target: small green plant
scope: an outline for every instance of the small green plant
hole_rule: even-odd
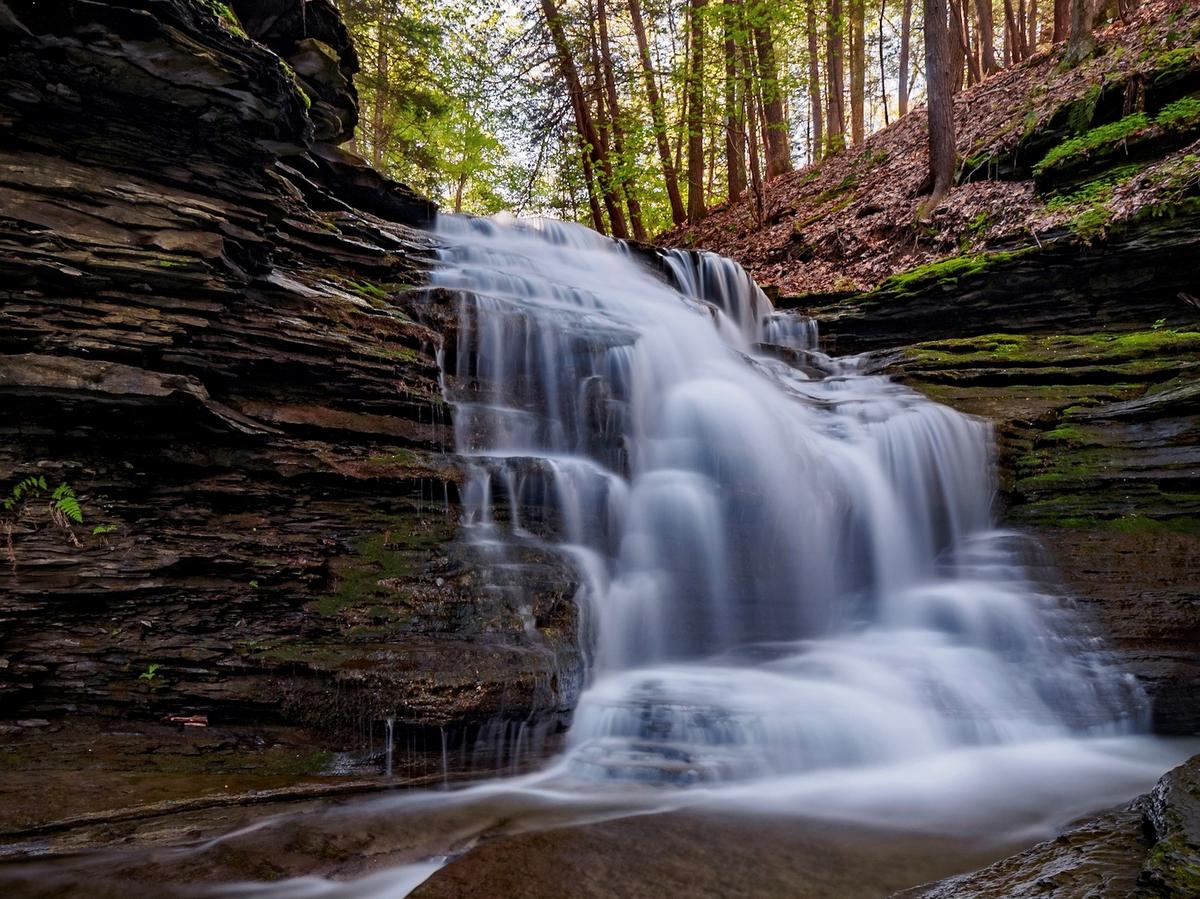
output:
[[[73,489],[64,482],[59,484],[51,491],[44,475],[35,475],[23,479],[16,484],[0,504],[6,514],[0,518],[0,527],[4,531],[7,555],[12,569],[16,570],[16,559],[13,542],[13,531],[15,523],[22,517],[32,499],[50,492],[49,513],[52,522],[66,533],[70,542],[76,546],[80,545],[71,525],[83,523],[82,507]]]
[[[117,531],[118,529],[117,525],[109,523],[105,524],[99,525],[92,529],[92,536],[103,536],[111,534]]]
[[[149,684],[153,684],[160,678],[157,673],[162,666],[158,663],[150,663],[145,671],[138,675],[139,681],[144,681]]]
[[[250,580],[249,585],[252,589],[257,590],[259,589],[259,582],[256,580]]]
[[[1160,318],[1154,322],[1152,326],[1152,330],[1158,331],[1164,329],[1166,322],[1166,318]]]

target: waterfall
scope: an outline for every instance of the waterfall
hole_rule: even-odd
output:
[[[493,554],[529,541],[559,545],[584,574],[592,672],[569,735],[567,761],[573,776],[693,783],[904,761],[959,747],[999,745],[1135,729],[1142,707],[1132,682],[1104,664],[1060,600],[1037,589],[1021,568],[1020,537],[995,527],[993,437],[987,423],[940,406],[849,359],[833,359],[819,352],[815,322],[779,312],[736,262],[705,252],[669,251],[653,262],[582,227],[563,223],[445,217],[436,283],[456,296],[460,331],[446,354],[445,391],[455,410],[456,448],[468,461],[464,524],[471,540]]]

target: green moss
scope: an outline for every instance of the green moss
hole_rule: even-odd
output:
[[[388,520],[382,530],[365,536],[354,544],[354,555],[338,560],[335,589],[317,601],[315,610],[324,616],[334,616],[350,608],[365,610],[389,600],[393,602],[398,598],[395,589],[380,586],[380,581],[412,577],[419,573],[421,559],[430,551],[450,539],[454,531],[454,523],[448,519],[439,517],[433,520],[399,516]]]
[[[206,0],[208,6],[222,26],[231,33],[243,38],[250,39],[235,11],[226,3],[219,0]]]
[[[1152,64],[1155,74],[1156,81],[1165,77],[1173,76],[1181,71],[1189,69],[1200,61],[1196,58],[1200,53],[1195,47],[1185,46],[1164,51],[1155,57]]]
[[[1088,90],[1083,97],[1070,104],[1067,115],[1068,125],[1075,134],[1080,134],[1086,131],[1090,125],[1094,116],[1096,106],[1103,90],[1099,84],[1093,84]]]
[[[1040,175],[1052,168],[1061,167],[1066,163],[1101,150],[1105,150],[1125,141],[1150,127],[1150,121],[1144,113],[1138,112],[1114,122],[1094,128],[1079,136],[1069,139],[1054,147],[1032,168],[1035,175]]]
[[[1200,124],[1200,98],[1188,96],[1169,104],[1161,110],[1155,118],[1156,123],[1170,130],[1187,131]]]
[[[1007,262],[1033,251],[1033,248],[1019,251],[1002,251],[972,254],[963,254],[932,262],[892,276],[884,282],[880,289],[902,292],[910,292],[918,287],[936,283],[943,284],[954,284],[962,279],[982,272],[998,264]]]

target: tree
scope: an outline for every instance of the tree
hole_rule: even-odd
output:
[[[1100,0],[1071,0],[1071,28],[1065,55],[1065,60],[1068,65],[1075,65],[1089,58],[1093,53],[1096,47],[1094,32],[1103,4]]]
[[[850,95],[851,117],[851,143],[856,146],[861,144],[865,137],[865,72],[866,68],[865,55],[865,0],[848,0],[850,49]]]
[[[1057,43],[1067,39],[1070,32],[1072,0],[1054,0],[1054,12],[1052,42]]]
[[[764,118],[764,138],[767,161],[767,179],[791,171],[790,143],[777,62],[772,31],[764,6],[760,5],[753,10],[754,19],[753,35],[757,58],[762,110]]]
[[[805,4],[808,52],[808,85],[812,131],[811,160],[821,159],[823,149],[823,118],[820,71],[819,66],[819,37],[817,27],[815,0],[805,0]]]
[[[845,148],[844,73],[844,44],[843,39],[844,27],[841,0],[828,0],[827,38],[826,45],[827,106],[826,123],[827,135],[825,156],[834,154]]]
[[[746,175],[745,164],[746,140],[742,98],[740,93],[738,33],[740,16],[739,0],[723,0],[723,45],[725,69],[725,152],[728,196],[732,199],[742,196],[746,188]]]
[[[609,32],[606,0],[597,0],[596,12],[599,34],[600,60],[609,115],[611,119],[613,146],[618,168],[618,179],[626,200],[631,225],[636,239],[642,241],[647,239],[635,182],[627,175],[625,139],[616,84]]]
[[[975,6],[978,26],[977,31],[981,53],[981,59],[982,75],[994,74],[998,69],[995,58],[994,43],[994,26],[992,6],[992,0],[975,0]]]
[[[911,27],[913,0],[903,0],[901,35],[898,80],[898,109],[901,116],[907,114],[910,88],[909,73],[911,42]]]
[[[655,72],[650,52],[648,38],[641,11],[640,0],[629,0],[628,6],[638,49],[638,54],[652,119],[654,136],[660,159],[664,182],[670,205],[673,223],[678,226],[687,220],[677,178],[676,167],[673,163],[669,144],[664,105],[656,81]]]
[[[687,183],[688,187],[687,220],[693,224],[701,220],[706,214],[704,191],[704,53],[705,45],[704,12],[708,0],[690,0],[690,23],[689,27],[691,48],[689,69],[687,76],[687,136],[688,158]]]
[[[951,38],[949,23],[950,13],[947,0],[925,0],[924,27],[927,84],[927,107],[930,168],[928,178],[931,188],[929,197],[921,204],[917,216],[922,219],[927,219],[949,191],[953,180],[956,158],[953,112],[953,84]]]

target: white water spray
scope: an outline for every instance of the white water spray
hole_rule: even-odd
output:
[[[593,684],[581,701],[569,738],[568,765],[575,776],[689,783],[905,762],[961,747],[1011,744],[1133,729],[1141,712],[1134,685],[1090,655],[1058,601],[1035,590],[1019,567],[1016,536],[994,530],[992,436],[986,424],[938,405],[877,375],[861,374],[858,359],[832,360],[817,352],[814,322],[776,312],[737,263],[708,253],[667,252],[659,276],[621,245],[567,223],[445,218],[440,232],[447,244],[434,282],[458,293],[460,330],[446,385],[456,413],[456,448],[472,462],[465,502],[469,533],[489,548],[532,540],[559,542],[585,569],[595,651]],[[780,362],[790,351],[803,365]]]

